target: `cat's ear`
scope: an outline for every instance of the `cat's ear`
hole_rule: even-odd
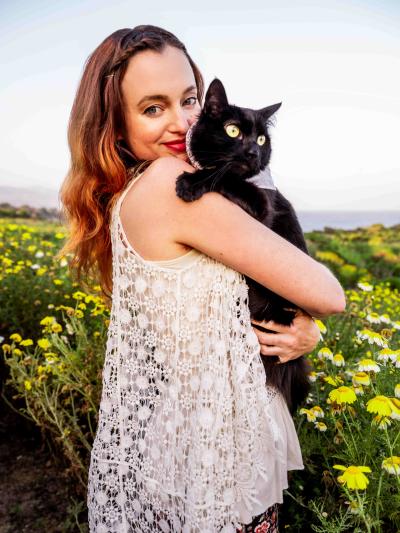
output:
[[[257,111],[262,117],[264,122],[267,122],[270,117],[281,107],[282,103],[278,103],[261,109]]]
[[[206,113],[214,118],[220,117],[222,111],[229,105],[224,87],[221,81],[217,77],[211,83],[207,91],[203,108]]]

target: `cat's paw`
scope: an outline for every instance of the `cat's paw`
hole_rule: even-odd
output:
[[[194,187],[192,183],[190,183],[184,178],[178,178],[176,182],[176,190],[177,196],[184,200],[184,201],[189,202],[199,199],[203,193],[199,187]]]

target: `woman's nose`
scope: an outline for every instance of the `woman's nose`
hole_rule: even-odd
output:
[[[186,110],[182,109],[174,110],[171,120],[170,128],[174,131],[179,131],[185,133],[188,129],[190,125],[190,114]]]

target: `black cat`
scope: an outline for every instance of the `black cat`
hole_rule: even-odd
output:
[[[219,192],[268,227],[306,253],[308,253],[303,233],[293,208],[287,199],[277,190],[261,188],[251,182],[252,178],[266,172],[271,154],[271,145],[268,128],[271,124],[270,117],[281,107],[280,103],[258,110],[243,108],[229,104],[222,82],[216,78],[211,83],[206,93],[204,106],[196,123],[189,130],[187,136],[187,153],[196,171],[192,173],[185,172],[176,179],[176,194],[185,201],[193,201],[210,191]],[[277,357],[261,356],[265,368],[267,384],[276,387],[283,395],[292,414],[304,400],[310,389],[308,374],[310,369],[307,361],[303,356],[283,364],[276,364]],[[246,276],[246,281],[249,287],[249,306],[251,317],[257,320],[270,320],[287,325],[292,323],[297,306],[269,290],[252,279]],[[252,324],[260,330],[270,332],[261,326]]]

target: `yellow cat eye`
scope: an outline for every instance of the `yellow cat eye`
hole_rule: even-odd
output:
[[[258,136],[257,140],[257,144],[261,146],[265,143],[266,139],[267,138],[263,135],[259,135],[261,136]]]
[[[225,130],[229,137],[235,138],[239,136],[240,134],[240,130],[236,125],[232,124],[229,124],[225,126]]]

